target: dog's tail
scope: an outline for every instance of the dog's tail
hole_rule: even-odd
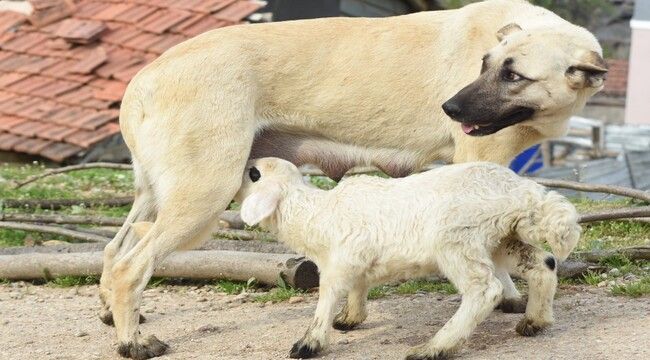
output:
[[[526,215],[520,218],[516,226],[516,231],[522,241],[535,245],[546,242],[551,248],[553,253],[560,261],[565,260],[577,244],[579,240],[581,232],[581,228],[578,223],[578,215],[576,209],[566,198],[555,192],[551,191],[543,195],[530,210],[526,212]]]

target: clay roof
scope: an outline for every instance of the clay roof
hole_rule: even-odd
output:
[[[262,6],[261,2],[246,0],[126,0],[122,1],[62,0],[31,0],[34,11],[29,17],[15,12],[0,11],[0,150],[20,152],[37,155],[60,162],[87,149],[119,132],[117,120],[119,103],[128,82],[141,68],[173,45],[208,30],[239,23]]]
[[[628,71],[629,65],[628,60],[618,59],[607,59],[608,69],[607,78],[602,93],[609,96],[626,96],[628,77]]]

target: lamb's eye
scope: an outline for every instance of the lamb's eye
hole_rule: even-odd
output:
[[[249,177],[253,183],[259,180],[261,176],[260,172],[259,171],[256,167],[251,167],[249,170]]]
[[[523,77],[518,74],[514,72],[509,70],[505,70],[502,75],[503,80],[510,82],[515,82],[519,81],[523,79]]]

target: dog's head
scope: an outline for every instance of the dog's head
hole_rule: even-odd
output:
[[[306,186],[301,173],[295,165],[287,161],[277,158],[263,158],[249,161],[244,172],[242,184],[234,199],[241,204],[241,208],[240,212],[242,220],[249,225],[254,225],[269,217],[277,208],[280,201],[289,188],[293,186]]]
[[[466,134],[473,136],[481,136],[493,134],[505,128],[526,121],[533,127],[536,120],[545,121],[549,119],[560,118],[564,122],[568,116],[581,108],[589,97],[601,89],[607,72],[606,64],[600,54],[600,48],[592,35],[582,28],[575,28],[575,34],[557,29],[525,31],[518,24],[511,24],[502,28],[497,34],[499,44],[491,49],[484,55],[480,76],[442,105],[446,114],[454,120],[461,123],[462,129]]]

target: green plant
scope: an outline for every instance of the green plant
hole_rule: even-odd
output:
[[[99,283],[99,277],[92,275],[85,276],[65,276],[57,277],[49,281],[48,284],[57,287],[69,287],[87,285],[94,285]]]
[[[612,287],[611,292],[614,295],[620,296],[639,297],[650,294],[650,276],[646,276],[639,280],[629,283],[616,285]]]

